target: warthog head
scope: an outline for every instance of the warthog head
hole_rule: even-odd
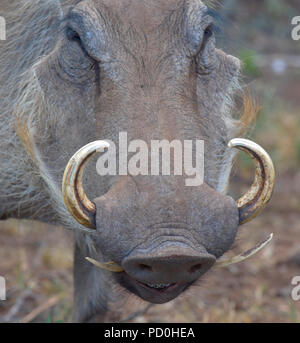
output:
[[[233,244],[239,225],[255,216],[268,201],[272,193],[274,172],[269,156],[256,144],[242,139],[233,139],[238,132],[240,123],[232,118],[232,97],[238,88],[240,61],[215,47],[214,21],[208,8],[201,0],[156,0],[152,1],[130,0],[83,0],[71,7],[65,15],[55,48],[34,66],[35,74],[31,91],[40,94],[36,118],[32,135],[40,158],[38,163],[46,181],[57,199],[64,222],[81,232],[78,236],[83,258],[87,256],[92,263],[110,271],[119,284],[144,299],[156,303],[163,303],[176,297],[208,271]],[[132,175],[100,176],[96,173],[95,160],[87,161],[106,146],[105,141],[118,142],[119,132],[126,132],[128,141],[141,140],[150,147],[152,140],[204,141],[204,183],[191,187],[185,186],[186,175]],[[233,148],[244,150],[253,157],[257,165],[256,179],[248,193],[237,202],[225,194],[234,153]],[[63,212],[60,200],[62,195],[68,211]],[[57,191],[63,177],[63,192]],[[86,268],[97,268],[85,260]],[[117,152],[118,160],[121,147]]]

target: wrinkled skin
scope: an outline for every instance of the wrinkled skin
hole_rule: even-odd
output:
[[[34,67],[37,79],[51,111],[44,114],[45,118],[37,123],[37,132],[44,131],[45,122],[49,123],[47,140],[41,135],[36,134],[34,140],[38,151],[58,190],[61,183],[63,170],[68,160],[77,149],[94,140],[108,139],[118,143],[119,132],[128,132],[128,140],[141,139],[150,144],[152,139],[205,140],[205,176],[203,185],[196,187],[185,187],[184,176],[138,176],[100,177],[95,170],[95,164],[91,162],[85,174],[85,190],[96,206],[96,232],[90,236],[78,231],[76,235],[75,260],[75,321],[91,321],[104,318],[110,296],[110,283],[117,283],[145,300],[156,303],[162,303],[173,299],[198,280],[231,246],[235,238],[239,221],[238,209],[234,200],[224,194],[231,165],[227,144],[233,133],[226,107],[225,100],[230,94],[234,80],[239,75],[240,61],[215,48],[215,37],[211,29],[212,19],[205,5],[199,0],[188,1],[170,0],[165,1],[117,0],[85,0],[79,2],[66,11],[62,26],[53,50]],[[86,255],[101,261],[114,261],[123,266],[126,272],[115,274],[99,270],[85,260]],[[144,284],[171,284],[170,289],[160,292]]]

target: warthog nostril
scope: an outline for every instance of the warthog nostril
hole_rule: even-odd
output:
[[[144,264],[138,264],[139,269],[145,271],[152,271],[152,267],[148,265]]]
[[[202,269],[203,265],[201,264],[197,264],[195,265],[190,268],[190,272],[193,273],[194,273]]]
[[[151,251],[151,254],[132,254],[124,259],[122,266],[125,272],[134,279],[153,288],[157,289],[171,287],[168,285],[189,283],[194,281],[211,268],[215,261],[215,257],[206,252],[204,248],[199,253],[196,251],[187,247],[175,247],[170,246],[164,247],[161,246],[154,251]]]

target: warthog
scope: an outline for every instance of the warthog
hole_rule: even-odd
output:
[[[163,303],[174,299],[192,285],[214,265],[224,265],[242,260],[263,247],[266,242],[261,243],[258,247],[229,261],[217,261],[233,244],[239,225],[255,217],[269,200],[273,189],[274,171],[272,163],[266,152],[253,142],[235,137],[240,136],[251,113],[244,115],[242,121],[234,117],[233,97],[240,91],[238,81],[240,61],[216,48],[212,10],[201,0],[155,0],[151,1],[131,0],[12,0],[1,2],[0,15],[7,19],[7,40],[0,43],[1,92],[0,161],[0,217],[34,218],[53,223],[59,223],[75,232],[75,257],[74,276],[75,290],[74,321],[104,320],[116,289],[126,290],[151,303]],[[117,141],[120,132],[126,132],[129,140],[141,139],[148,144],[153,140],[204,140],[204,183],[194,187],[186,187],[183,175],[98,175],[92,157],[107,145],[104,140]],[[235,152],[235,148],[246,151],[256,161],[256,179],[250,190],[237,202],[225,194]]]

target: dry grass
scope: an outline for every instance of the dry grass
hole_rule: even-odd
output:
[[[1,222],[0,227],[1,234],[0,237],[0,274],[6,278],[7,286],[7,300],[0,303],[0,321],[18,322],[23,320],[30,312],[53,296],[60,296],[58,308],[55,306],[48,311],[49,320],[61,321],[70,320],[72,296],[72,240],[68,233],[61,228],[57,228],[36,222],[11,220],[6,222]]]

